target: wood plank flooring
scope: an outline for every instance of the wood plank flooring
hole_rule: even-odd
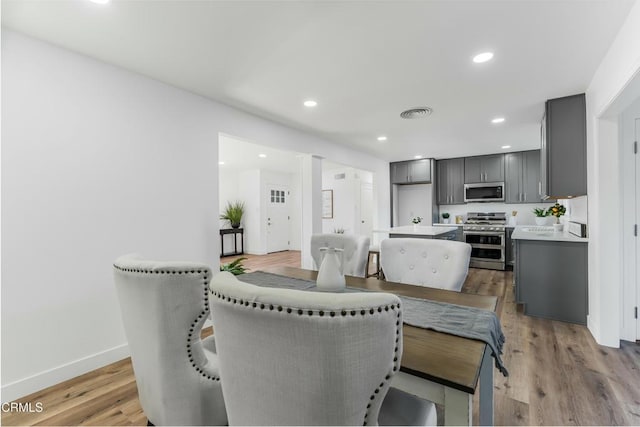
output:
[[[471,269],[462,292],[502,296],[502,302],[499,310],[506,337],[504,360],[511,376],[505,378],[495,370],[494,379],[495,425],[640,425],[640,344],[624,342],[619,350],[597,345],[586,328],[582,326],[525,316],[514,302],[511,272]],[[44,409],[42,413],[2,413],[2,425],[146,425],[146,418],[139,405],[133,372],[129,358],[22,398],[19,402],[42,402]],[[251,270],[274,265],[300,266],[300,252],[290,251],[260,256],[246,255],[245,265]],[[228,262],[238,257],[226,257],[221,262]]]

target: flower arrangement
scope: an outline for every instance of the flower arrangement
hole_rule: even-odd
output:
[[[554,216],[556,221],[556,225],[560,223],[560,217],[566,214],[566,207],[558,203],[555,203],[554,205],[548,208],[547,213],[548,216]]]
[[[412,223],[415,225],[417,225],[421,223],[423,219],[423,218],[419,216],[412,218]]]
[[[448,219],[450,218],[450,214],[448,213],[442,213],[443,220],[444,219]]]

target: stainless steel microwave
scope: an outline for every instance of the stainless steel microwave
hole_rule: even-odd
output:
[[[464,202],[504,202],[504,182],[492,182],[490,183],[480,183],[464,184]]]

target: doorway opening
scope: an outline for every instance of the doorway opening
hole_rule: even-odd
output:
[[[219,208],[222,213],[228,203],[240,202],[245,206],[241,225],[244,236],[244,253],[258,255],[290,250],[299,251],[301,247],[301,216],[302,212],[301,189],[301,154],[294,152],[276,149],[229,135],[219,134]],[[233,247],[233,238],[241,238],[234,235],[222,235],[224,248]],[[220,225],[221,230],[229,228],[229,224],[221,220]]]

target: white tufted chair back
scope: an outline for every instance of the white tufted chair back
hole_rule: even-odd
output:
[[[449,290],[460,291],[468,274],[471,249],[470,245],[462,242],[434,239],[410,238],[390,238],[382,241],[380,256],[382,267],[386,280],[396,282]]]
[[[393,294],[368,292],[358,293],[324,293],[259,287],[239,281],[231,274],[224,272],[216,275],[211,282],[211,304],[222,377],[222,384],[230,425],[364,425],[377,425],[379,411],[393,375],[399,369],[402,350],[402,322],[399,299]]]
[[[156,425],[226,425],[227,420],[221,385],[215,346],[212,339],[203,344],[200,338],[200,332],[209,312],[208,285],[212,275],[207,265],[183,262],[163,262],[143,260],[133,254],[117,258],[114,265],[114,277],[137,385],[140,403],[149,421]]]
[[[343,234],[314,234],[311,238],[311,254],[314,260],[316,266],[316,270],[320,268],[322,256],[319,248],[326,247],[331,247],[343,249],[344,269],[344,274],[359,277],[365,277],[367,261],[369,250],[370,240],[368,237]]]

